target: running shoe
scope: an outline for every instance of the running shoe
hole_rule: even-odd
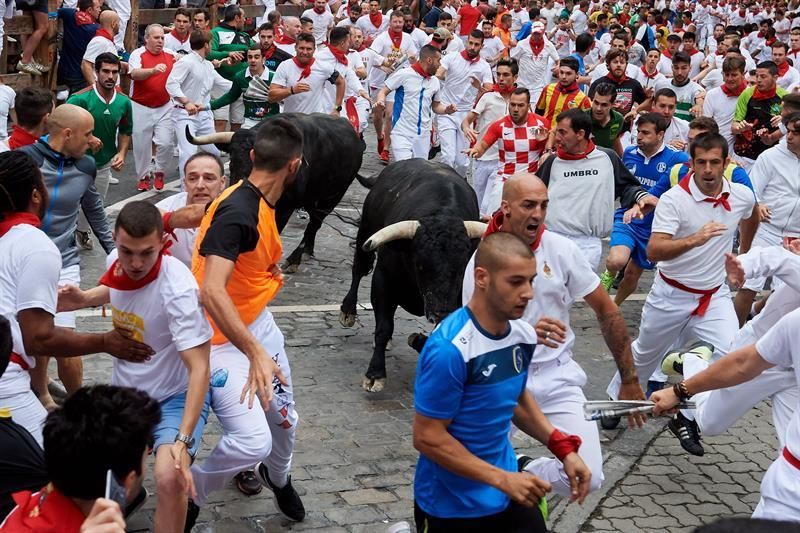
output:
[[[156,171],[154,174],[154,188],[159,191],[163,189],[164,185],[164,173],[160,171]]]
[[[248,496],[259,494],[262,490],[263,486],[255,474],[252,470],[246,470],[238,473],[234,478],[234,483],[240,492]]]
[[[292,485],[290,475],[285,486],[280,488],[275,486],[269,478],[267,466],[260,462],[255,466],[255,474],[263,485],[268,487],[273,491],[275,498],[275,502],[279,510],[290,520],[298,522],[303,520],[305,516],[305,509],[300,497]]]
[[[600,280],[601,284],[606,291],[610,292],[613,283],[615,279],[615,275],[613,275],[609,270],[605,270],[603,274],[601,275]]]
[[[77,244],[81,249],[86,250],[93,250],[93,243],[90,234],[87,232],[79,230],[75,230],[75,240]]]
[[[145,177],[140,179],[137,185],[137,190],[140,191],[149,191],[151,187],[150,181],[149,177]]]
[[[119,184],[119,179],[113,176],[109,178],[109,185],[114,185]]]
[[[302,208],[298,208],[296,212],[296,215],[299,220],[306,220],[310,217],[309,216],[306,210]]]
[[[28,62],[30,63],[25,63],[20,60],[17,64],[16,68],[18,72],[27,73],[36,76],[41,76],[42,72],[36,66],[34,61]]]
[[[689,353],[693,354],[706,361],[710,361],[712,355],[715,347],[711,344],[703,341],[698,341],[685,348],[668,352],[662,359],[661,371],[668,376],[683,375],[683,370],[684,356]]]
[[[383,149],[379,154],[379,158],[382,164],[388,164],[390,159],[390,155],[388,151],[388,150]]]
[[[704,449],[700,441],[700,431],[696,421],[687,419],[683,414],[679,412],[672,418],[668,424],[668,428],[678,439],[683,449],[689,453],[696,456],[704,456]]]
[[[50,71],[50,67],[42,64],[34,60],[31,61],[31,62],[35,68],[41,72],[42,73],[46,73]]]

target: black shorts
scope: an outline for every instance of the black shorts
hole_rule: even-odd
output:
[[[45,13],[49,13],[48,6],[48,0],[33,0],[29,3],[23,2],[17,2],[17,9],[24,11],[35,11]]]
[[[513,502],[502,512],[484,517],[470,518],[437,518],[425,513],[415,502],[414,515],[417,533],[436,533],[440,532],[457,533],[481,533],[492,531],[507,533],[547,533],[547,528],[539,507],[528,508]]]

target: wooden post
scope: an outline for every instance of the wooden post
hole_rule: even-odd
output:
[[[131,1],[131,16],[128,23],[124,40],[124,44],[126,51],[131,52],[138,47],[139,29],[139,1]]]

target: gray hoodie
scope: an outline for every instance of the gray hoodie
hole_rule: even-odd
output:
[[[49,203],[40,227],[56,245],[62,256],[62,268],[80,264],[80,258],[74,236],[79,211],[82,207],[86,217],[94,233],[107,254],[115,248],[102,200],[94,185],[96,170],[94,159],[88,156],[76,160],[53,150],[46,142],[40,140],[34,144],[18,148],[33,158],[39,166],[49,193]]]

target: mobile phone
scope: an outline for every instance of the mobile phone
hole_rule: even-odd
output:
[[[124,488],[120,485],[111,469],[108,469],[106,477],[105,498],[117,502],[121,509],[125,509],[127,504],[126,492]]]

